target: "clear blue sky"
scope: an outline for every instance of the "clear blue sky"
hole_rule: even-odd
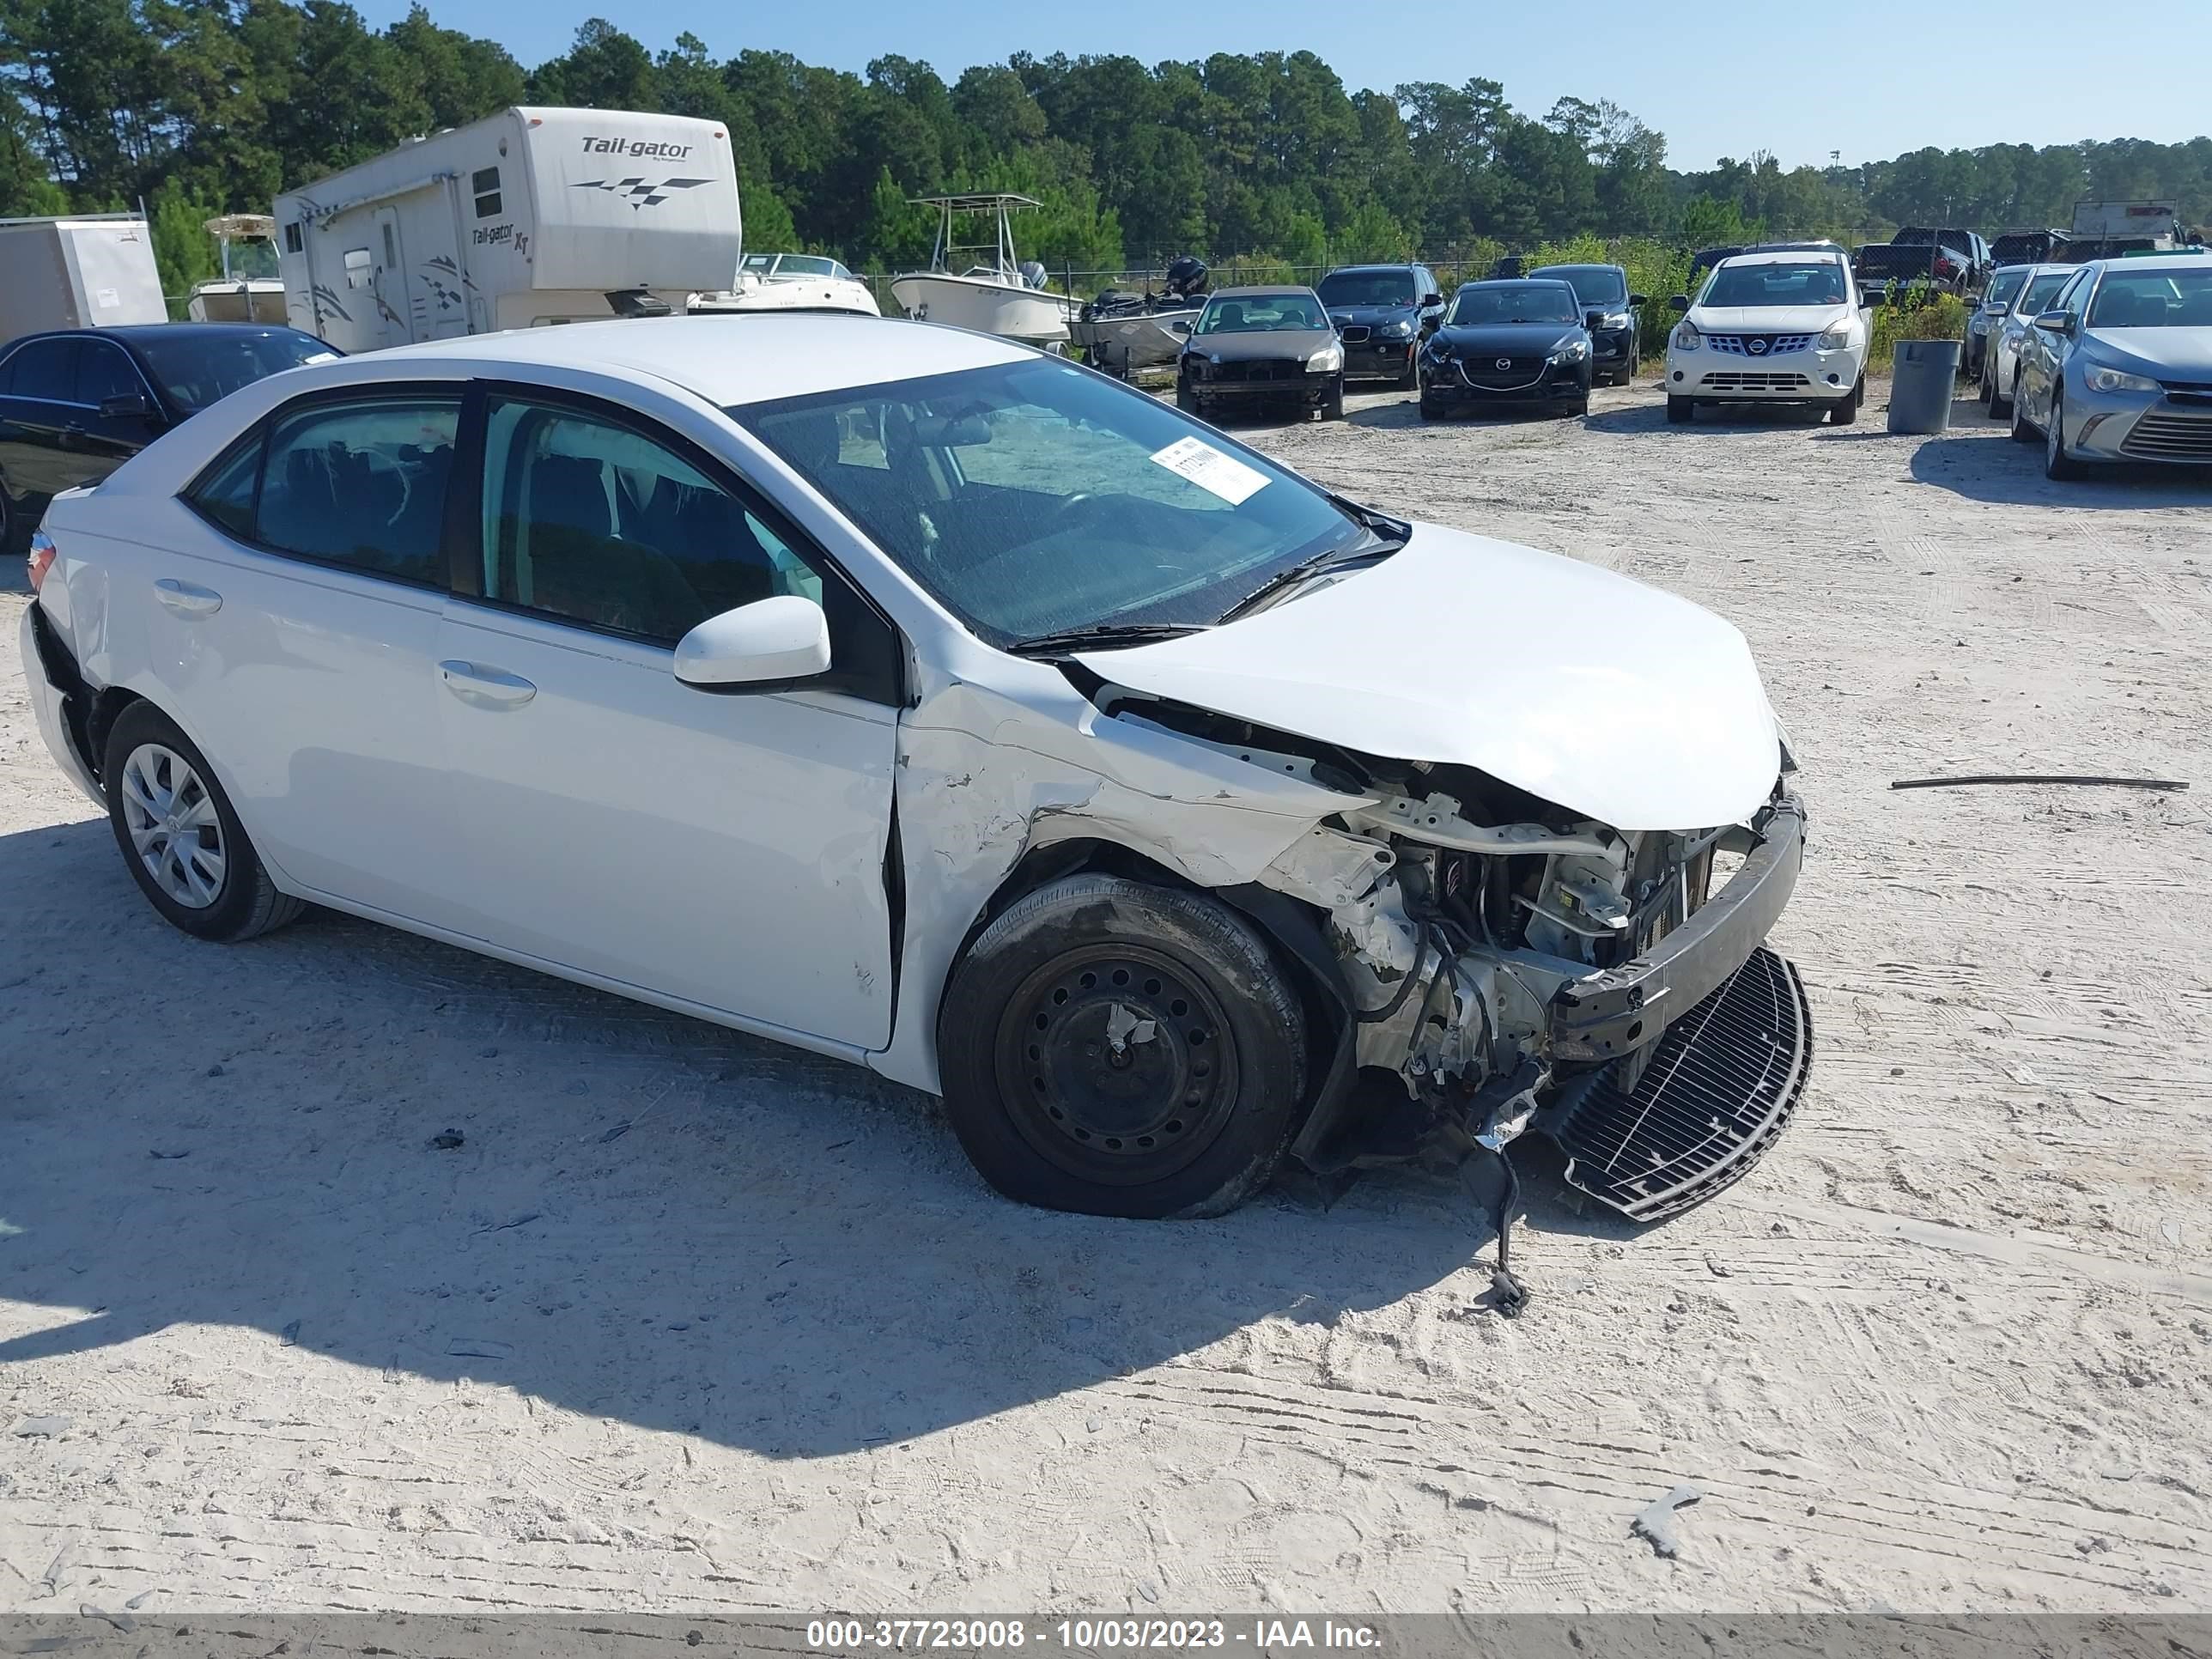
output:
[[[1314,49],[1354,89],[1420,80],[1498,79],[1516,107],[1540,116],[1561,94],[1613,100],[1668,137],[1670,164],[1688,170],[1767,149],[1788,165],[1885,159],[1905,149],[2131,137],[2171,143],[2212,130],[2205,94],[2212,53],[2212,0],[2063,0],[1869,5],[1863,0],[1701,0],[1679,5],[1522,0],[1275,1],[1267,5],[1038,3],[1038,0],[958,0],[935,5],[864,0],[775,5],[691,0],[622,8],[605,0],[424,0],[438,22],[501,41],[526,68],[565,51],[580,21],[605,15],[657,52],[689,29],[721,58],[749,47],[786,50],[807,61],[860,72],[871,58],[890,52],[929,61],[948,82],[969,64],[1001,61],[1012,52],[1124,52],[1146,62],[1201,58],[1213,52]],[[403,15],[407,0],[356,0],[373,25]]]

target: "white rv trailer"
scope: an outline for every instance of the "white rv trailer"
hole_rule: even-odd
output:
[[[726,128],[709,121],[658,114],[580,109],[517,107],[412,143],[276,199],[279,259],[289,323],[349,352],[517,327],[683,310],[692,291],[727,287],[742,256],[741,220],[733,155]]]
[[[101,214],[0,220],[0,343],[46,330],[165,322],[168,318],[146,222],[137,214]]]

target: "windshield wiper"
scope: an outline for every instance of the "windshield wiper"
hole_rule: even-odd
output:
[[[1003,647],[1009,654],[1018,656],[1050,655],[1081,648],[1113,648],[1158,641],[1204,630],[1207,623],[1128,623],[1107,622],[1054,631],[1019,641]]]
[[[1376,562],[1398,550],[1406,538],[1401,535],[1387,540],[1370,527],[1363,539],[1349,547],[1333,549],[1281,570],[1232,606],[1221,618],[1223,623],[1237,620],[1267,606],[1268,602],[1313,579],[1334,569]],[[1386,526],[1393,523],[1376,514],[1373,517]],[[1408,526],[1393,526],[1397,530],[1407,530]]]

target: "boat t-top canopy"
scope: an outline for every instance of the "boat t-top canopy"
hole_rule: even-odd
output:
[[[276,223],[272,216],[256,214],[232,214],[216,216],[204,222],[204,230],[220,240],[231,238],[273,240]]]
[[[939,225],[931,259],[932,270],[951,271],[956,254],[989,255],[988,269],[1004,281],[1019,282],[1019,264],[1015,252],[1008,216],[1014,210],[1042,207],[1041,201],[1012,192],[981,192],[910,198],[910,204],[935,207],[939,210]],[[951,238],[955,216],[991,215],[995,222],[995,238],[992,243],[958,244]]]

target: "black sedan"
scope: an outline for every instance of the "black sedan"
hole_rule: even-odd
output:
[[[1471,407],[1511,404],[1534,405],[1570,416],[1587,413],[1593,374],[1593,343],[1574,289],[1563,280],[1528,279],[1467,283],[1457,290],[1445,319],[1421,353],[1419,409],[1424,418],[1437,418]]]
[[[75,330],[27,336],[9,343],[0,356],[0,551],[23,552],[54,494],[103,478],[167,430],[234,390],[280,371],[340,354],[312,335],[284,327],[186,323]]]
[[[1316,289],[1344,345],[1346,378],[1382,378],[1408,390],[1415,386],[1419,343],[1435,329],[1445,308],[1437,279],[1425,266],[1416,264],[1343,266],[1323,276]]]

